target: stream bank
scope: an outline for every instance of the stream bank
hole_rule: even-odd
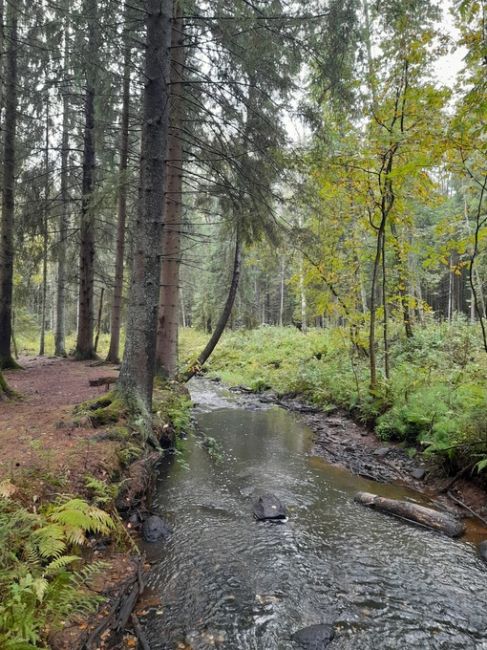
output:
[[[231,393],[240,396],[248,406],[254,399],[264,404],[274,404],[296,414],[315,434],[311,454],[356,475],[382,485],[393,484],[407,487],[421,494],[441,507],[458,516],[466,518],[470,535],[480,541],[487,536],[487,492],[475,481],[464,475],[456,476],[445,476],[434,459],[418,453],[412,457],[401,443],[380,441],[371,429],[357,423],[340,408],[325,412],[300,400],[298,396],[280,397],[272,391],[256,393],[241,385],[227,388]],[[477,518],[467,509],[475,511]],[[218,385],[219,380],[209,380]]]
[[[487,592],[485,588],[486,569],[470,536],[457,541],[381,514],[355,503],[353,497],[360,489],[423,504],[427,497],[403,485],[373,482],[313,454],[316,436],[299,415],[245,393],[233,394],[214,383],[199,379],[191,386],[197,434],[189,437],[180,455],[161,464],[153,504],[154,511],[167,519],[173,530],[171,538],[158,547],[151,546],[153,566],[146,595],[137,611],[152,650],[235,650],[297,650],[298,632],[308,627],[333,628],[334,636],[329,648],[345,650],[397,650],[404,647],[437,650],[478,650],[487,648]],[[286,523],[255,522],[252,506],[261,494],[274,494],[286,507],[289,519]]]

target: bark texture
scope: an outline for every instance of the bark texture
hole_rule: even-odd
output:
[[[141,151],[141,184],[134,239],[134,253],[132,275],[128,306],[126,342],[119,382],[120,391],[128,401],[136,400],[138,406],[144,408],[146,417],[150,417],[155,366],[157,311],[159,300],[160,258],[160,247],[164,206],[165,159],[167,155],[169,99],[169,74],[172,4],[171,0],[147,0],[145,6],[146,20],[145,78],[143,127]]]
[[[451,537],[457,537],[463,534],[465,527],[463,523],[450,514],[445,512],[441,512],[411,502],[389,499],[365,492],[359,492],[355,497],[355,501],[360,504],[417,524],[440,531]]]
[[[131,46],[129,28],[129,3],[125,2],[124,57],[122,92],[122,111],[120,141],[120,157],[117,230],[116,241],[116,253],[114,287],[111,315],[111,329],[110,344],[107,361],[113,363],[118,363],[119,359],[121,320],[123,289],[125,246],[125,235],[127,216],[127,177],[129,146],[130,95]]]
[[[185,58],[184,35],[181,4],[177,1],[174,6],[171,46],[172,53],[170,78],[171,82],[170,111],[170,123],[168,147],[167,178],[165,197],[165,216],[162,240],[162,250],[159,317],[158,322],[156,368],[162,376],[173,379],[177,373],[179,314],[179,279],[181,244],[181,233],[183,214],[182,206],[183,150],[181,137],[183,93],[183,74]]]
[[[97,44],[97,0],[85,0],[84,9],[88,24],[88,49],[86,55],[85,127],[84,132],[81,217],[80,234],[79,293],[78,328],[76,350],[76,357],[80,359],[90,359],[95,357],[93,341],[94,325],[94,276],[95,254],[95,224],[93,210],[93,197],[96,161],[95,144],[95,100],[97,73],[97,64],[95,60]]]
[[[13,269],[14,259],[14,221],[15,199],[16,138],[17,116],[17,66],[18,34],[18,7],[16,2],[8,2],[6,21],[7,25],[5,77],[5,109],[3,163],[3,186],[0,252],[0,368],[14,368],[19,367],[11,355],[12,318]]]
[[[69,158],[69,112],[68,63],[68,35],[69,27],[66,23],[64,39],[64,76],[62,94],[62,103],[63,107],[62,122],[61,159],[60,202],[59,229],[59,238],[57,252],[57,273],[56,306],[55,351],[56,356],[66,356],[65,341],[65,313],[66,291],[66,254],[68,230],[69,210],[68,174]]]
[[[41,324],[39,355],[42,356],[45,354],[45,341],[47,310],[47,289],[48,279],[47,274],[48,252],[48,243],[49,235],[48,228],[49,206],[49,148],[50,144],[49,137],[50,120],[49,107],[49,97],[46,104],[45,146],[44,159],[45,176],[44,193],[44,204],[42,230],[43,245],[42,256],[42,301]]]

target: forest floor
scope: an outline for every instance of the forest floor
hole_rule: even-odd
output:
[[[117,376],[114,367],[92,368],[88,362],[76,362],[70,360],[26,357],[18,359],[23,369],[4,372],[9,385],[18,393],[19,398],[2,403],[0,411],[0,441],[2,452],[0,459],[0,480],[9,479],[16,485],[29,484],[29,493],[39,498],[45,489],[66,488],[73,493],[79,491],[84,484],[84,478],[89,475],[104,479],[110,476],[118,465],[117,450],[121,447],[119,442],[103,439],[88,421],[74,420],[73,407],[83,402],[103,395],[105,387],[93,387],[89,385],[89,380],[102,376]]]
[[[97,481],[99,485],[105,485],[109,495],[113,481],[118,480],[130,489],[135,484],[140,500],[146,492],[145,475],[154,455],[146,454],[140,447],[141,460],[126,459],[127,441],[110,434],[107,427],[94,428],[89,417],[76,414],[75,407],[89,400],[105,397],[106,386],[90,386],[90,380],[118,376],[115,366],[94,367],[87,362],[41,357],[20,357],[21,370],[4,372],[9,385],[19,396],[0,403],[0,494],[17,507],[36,513],[44,512],[49,505],[70,498],[92,501],[87,481]],[[113,533],[108,537],[88,536],[88,544],[79,549],[85,566],[102,560],[104,572],[95,574],[89,585],[90,594],[101,596],[102,605],[94,614],[78,615],[60,630],[49,632],[48,646],[54,650],[75,650],[83,647],[88,636],[119,614],[112,603],[125,603],[130,594],[141,582],[141,562],[136,545],[112,504],[102,502],[116,522]],[[137,646],[137,638],[131,632],[116,636],[115,646],[111,635],[100,633],[96,648],[132,648]],[[26,562],[24,570],[27,574],[34,569]]]

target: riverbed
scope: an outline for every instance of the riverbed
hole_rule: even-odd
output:
[[[290,636],[300,628],[319,623],[334,623],[337,635],[328,648],[353,650],[452,649],[487,649],[487,570],[470,541],[450,539],[377,513],[353,502],[353,496],[359,489],[421,501],[421,495],[400,487],[380,486],[311,456],[313,433],[297,416],[279,407],[242,399],[199,379],[192,386],[197,434],[190,435],[179,453],[161,466],[152,509],[166,518],[174,529],[171,538],[161,546],[146,548],[154,563],[149,583],[149,599],[142,619],[152,650],[169,650],[222,648],[226,650],[291,650],[297,647]],[[256,522],[251,514],[254,498],[265,493],[275,493],[288,507],[289,517],[287,523]]]

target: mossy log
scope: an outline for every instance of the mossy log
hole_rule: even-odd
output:
[[[375,509],[379,511],[428,528],[439,531],[451,537],[460,537],[464,532],[465,528],[464,524],[451,514],[434,510],[411,502],[385,498],[371,493],[363,492],[358,492],[353,500],[362,505]]]

